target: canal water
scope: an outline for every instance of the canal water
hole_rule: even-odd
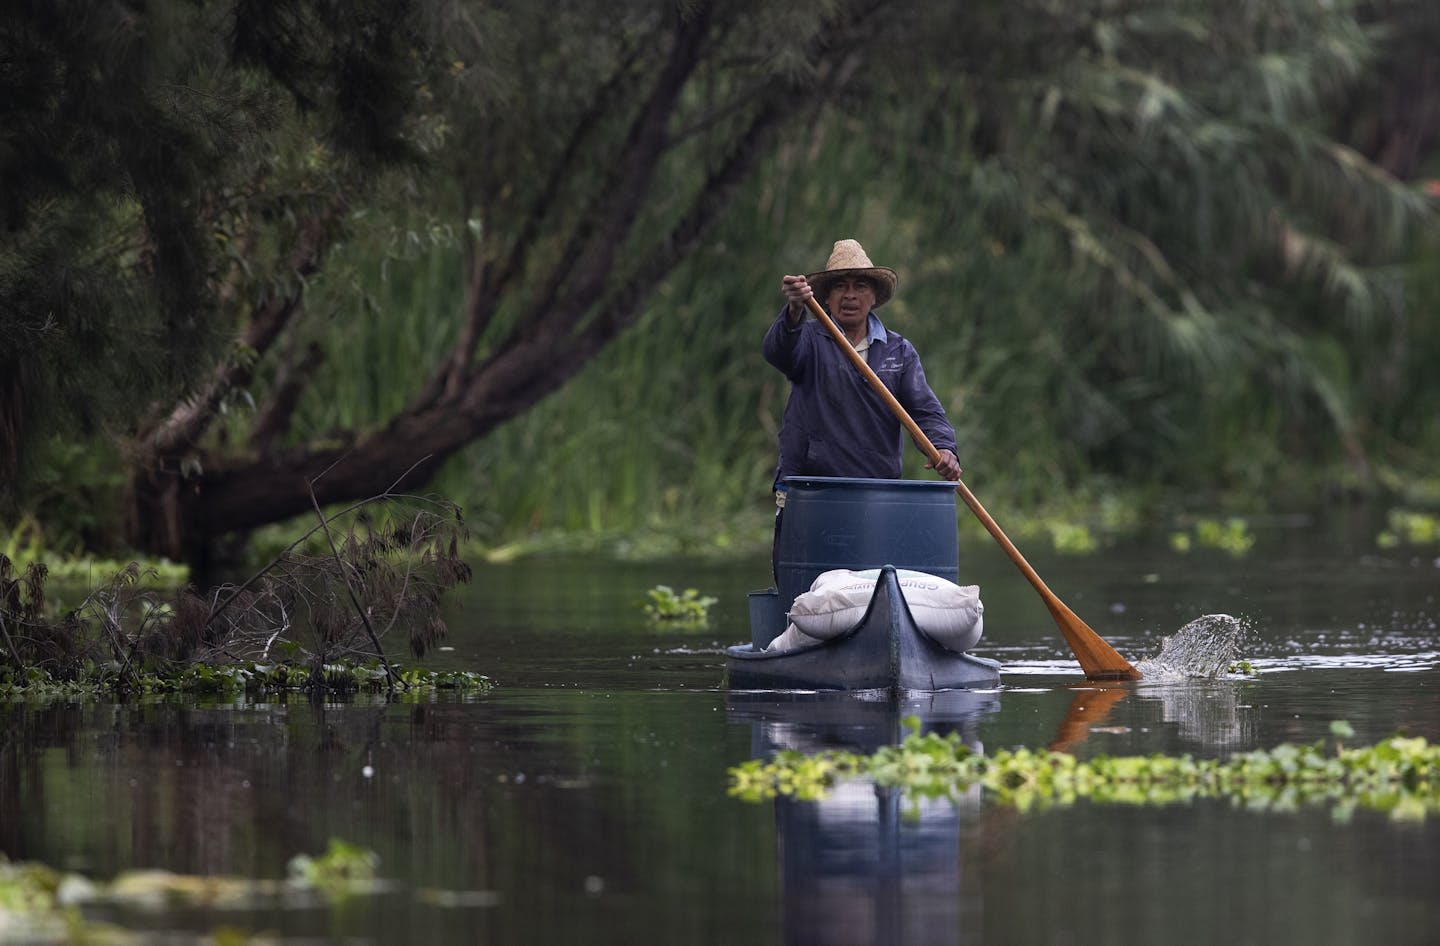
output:
[[[917,697],[902,706],[799,695],[729,693],[723,685],[723,646],[747,640],[745,593],[768,584],[768,563],[549,561],[482,567],[450,610],[451,635],[433,665],[485,672],[498,683],[489,695],[418,702],[266,700],[0,706],[0,851],[12,861],[36,861],[103,881],[128,868],[280,879],[294,854],[320,854],[334,837],[377,852],[383,891],[334,903],[259,900],[230,905],[166,901],[87,908],[87,915],[138,933],[140,942],[191,943],[227,928],[285,943],[1016,944],[1418,945],[1440,943],[1440,817],[1278,800],[1264,806],[1207,799],[1166,806],[1081,803],[1023,812],[972,792],[955,801],[922,801],[853,781],[818,802],[743,802],[727,795],[728,768],[778,749],[871,748],[898,737],[903,714],[985,749],[1056,746],[1084,756],[1167,752],[1207,757],[1327,738],[1332,720],[1348,720],[1358,745],[1402,731],[1440,741],[1440,548],[1379,549],[1370,527],[1280,519],[1251,523],[1258,543],[1241,557],[1213,549],[1174,552],[1162,536],[1076,557],[1022,547],[1059,597],[1134,663],[1153,656],[1182,625],[1205,614],[1232,614],[1250,630],[1241,654],[1256,672],[1213,679],[1154,677],[1125,685],[1087,685],[1037,595],[986,538],[962,542],[962,580],[982,586],[987,633],[977,652],[1005,665],[999,689]],[[640,610],[646,591],[659,583],[719,598],[705,628],[654,628]]]

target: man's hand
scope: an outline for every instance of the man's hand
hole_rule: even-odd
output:
[[[954,453],[946,449],[938,449],[939,458],[938,462],[927,462],[926,469],[933,469],[943,478],[950,481],[959,481],[962,471],[958,459]]]
[[[802,321],[807,310],[806,301],[814,296],[805,275],[784,275],[782,279],[782,291],[787,300],[788,306],[787,317],[792,326]]]

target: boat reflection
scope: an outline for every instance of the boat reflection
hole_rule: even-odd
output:
[[[775,800],[776,836],[784,943],[826,946],[922,943],[941,945],[962,943],[964,929],[977,927],[980,910],[979,883],[967,883],[961,867],[962,823],[980,811],[979,787],[957,799],[921,800],[859,777],[836,786],[822,801],[798,801],[782,795]],[[764,758],[783,748],[811,753],[831,748],[866,753],[901,740],[906,716],[918,717],[923,732],[955,733],[969,746],[979,752],[978,723],[999,711],[999,695],[993,692],[954,690],[911,694],[902,698],[866,698],[863,694],[731,693],[726,700],[730,720],[751,723],[753,755]]]

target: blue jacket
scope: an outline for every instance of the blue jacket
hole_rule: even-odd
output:
[[[763,350],[766,360],[789,378],[793,386],[782,418],[776,483],[791,475],[832,476],[896,479],[901,476],[904,427],[819,322],[808,318],[792,329],[784,307],[764,338]],[[868,317],[870,345],[866,361],[937,448],[956,451],[955,433],[938,399],[927,383],[918,354],[907,339],[885,328],[873,311]]]

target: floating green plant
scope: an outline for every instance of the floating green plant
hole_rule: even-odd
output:
[[[332,899],[339,899],[358,893],[370,892],[375,888],[379,858],[374,852],[332,837],[324,854],[316,856],[301,854],[291,859],[286,868],[292,883],[319,890]]]
[[[89,905],[157,906],[242,908],[279,901],[295,901],[308,905],[317,902],[337,902],[353,896],[378,893],[388,888],[377,875],[379,860],[374,852],[343,841],[331,840],[325,853],[314,857],[302,854],[290,859],[286,881],[215,875],[198,876],[153,869],[123,871],[107,883],[34,863],[11,863],[0,853],[0,943],[139,943],[151,941],[118,926],[97,922],[83,915]],[[244,943],[252,940],[239,930],[215,930],[212,941]]]
[[[1440,517],[1426,513],[1403,509],[1391,509],[1387,515],[1387,528],[1381,531],[1376,540],[1378,546],[1385,548],[1392,548],[1402,545],[1427,545],[1440,543]]]
[[[0,669],[0,700],[63,698],[92,698],[104,695],[136,695],[181,694],[195,696],[216,696],[316,691],[331,694],[388,692],[389,684],[385,668],[376,661],[358,662],[335,661],[319,669],[280,662],[266,663],[200,664],[122,674],[114,662],[88,663],[73,676],[54,676],[42,668]],[[402,700],[444,689],[482,694],[494,686],[490,677],[472,671],[434,671],[416,667],[395,668],[400,686],[397,696]]]
[[[1086,525],[1080,523],[1056,522],[1046,523],[1050,533],[1053,547],[1057,552],[1076,554],[1094,552],[1100,545],[1094,534]]]
[[[662,584],[656,586],[649,591],[643,607],[646,614],[652,621],[685,624],[702,624],[707,621],[709,608],[718,601],[715,597],[702,595],[695,588],[689,588],[678,594],[671,587]]]
[[[906,720],[911,731],[899,746],[884,746],[871,756],[835,750],[809,755],[785,750],[769,760],[751,760],[731,768],[730,795],[753,803],[783,795],[807,801],[824,797],[835,784],[847,778],[867,778],[884,787],[897,787],[921,797],[954,797],[978,785],[995,801],[1023,810],[1071,805],[1081,800],[1097,803],[1152,805],[1184,803],[1203,798],[1225,799],[1255,810],[1290,810],[1305,804],[1329,803],[1342,820],[1358,807],[1383,811],[1400,820],[1423,820],[1427,814],[1440,809],[1440,748],[1421,738],[1391,737],[1369,747],[1346,748],[1338,741],[1354,734],[1346,723],[1332,727],[1335,744],[1288,745],[1238,754],[1224,760],[1162,755],[1118,757],[1099,756],[1085,762],[1062,752],[1024,749],[1004,750],[988,756],[969,749],[957,735],[919,734],[917,719]]]
[[[1192,530],[1173,532],[1169,537],[1169,545],[1175,551],[1184,553],[1192,550],[1195,546],[1220,549],[1237,556],[1246,554],[1254,544],[1255,538],[1244,518],[1232,517],[1223,521],[1207,518],[1198,520]]]

